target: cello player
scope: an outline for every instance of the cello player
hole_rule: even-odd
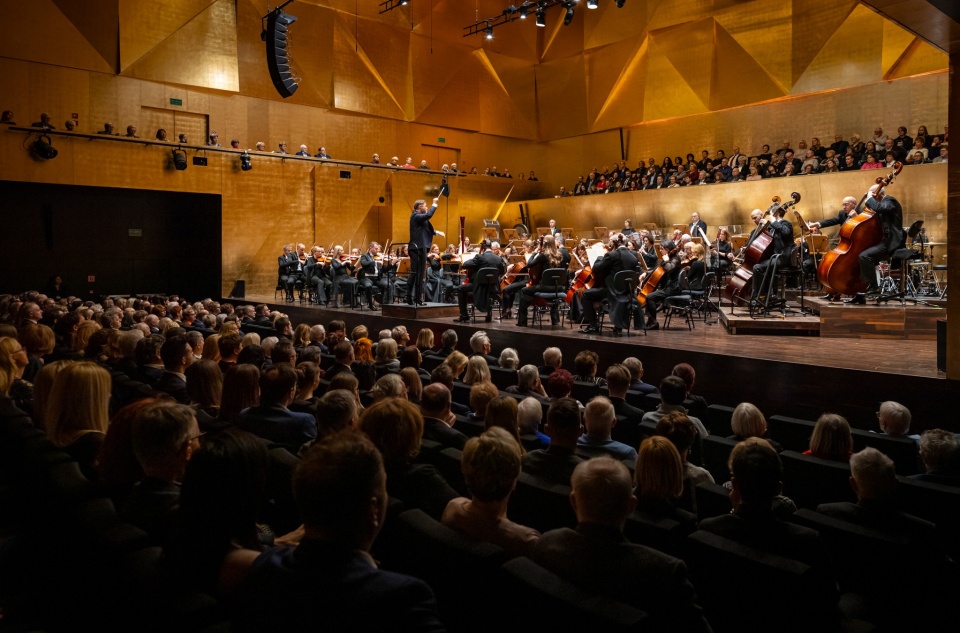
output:
[[[882,229],[883,237],[879,243],[862,251],[859,256],[861,278],[867,285],[866,290],[856,295],[847,302],[854,304],[865,304],[867,295],[877,295],[880,291],[877,277],[876,266],[881,260],[888,259],[904,241],[902,205],[892,196],[886,195],[885,189],[877,183],[869,188],[866,206],[876,212]]]
[[[583,321],[580,331],[582,333],[599,333],[595,303],[602,301],[610,294],[605,286],[607,282],[611,283],[616,273],[625,270],[635,270],[638,264],[637,256],[625,246],[625,242],[621,242],[617,237],[609,240],[608,245],[609,251],[595,262],[592,268],[595,278],[603,278],[604,286],[598,284],[583,292],[582,298],[583,308]]]
[[[658,305],[664,302],[666,298],[678,293],[681,264],[679,253],[681,249],[676,242],[668,239],[660,243],[661,251],[664,251],[662,267],[665,271],[655,290],[646,295],[646,304],[645,309],[647,316],[645,329],[660,329],[657,320]]]
[[[770,230],[774,240],[774,252],[770,258],[760,262],[754,266],[753,271],[752,301],[757,301],[763,286],[771,286],[762,280],[771,264],[776,261],[779,266],[789,265],[790,256],[795,248],[793,237],[793,224],[784,218],[786,211],[781,205],[773,210],[774,219],[766,229],[760,229],[759,224],[757,230]],[[761,279],[759,284],[756,279]]]
[[[813,231],[817,231],[821,229],[837,225],[841,225],[849,219],[854,218],[857,214],[857,199],[851,196],[848,196],[842,199],[842,206],[836,216],[817,222],[808,223],[808,228]],[[832,301],[839,300],[841,294],[837,293],[828,293],[819,298]]]

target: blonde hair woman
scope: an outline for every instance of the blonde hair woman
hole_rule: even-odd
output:
[[[78,461],[81,469],[89,478],[94,479],[94,468],[101,445],[109,424],[109,405],[111,389],[111,378],[107,370],[96,363],[88,361],[81,361],[64,366],[55,378],[44,418],[47,435],[53,444],[62,449]]]
[[[491,376],[489,368],[486,360],[480,356],[474,356],[469,358],[467,365],[467,370],[463,382],[471,385],[480,382],[491,382]]]

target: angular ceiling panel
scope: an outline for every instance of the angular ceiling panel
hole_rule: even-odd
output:
[[[405,86],[399,86],[399,93],[395,93],[386,78],[387,72],[396,77],[384,60],[378,58],[384,65],[385,72],[381,72],[367,54],[367,46],[358,46],[355,36],[355,25],[347,23],[343,18],[343,14],[334,14],[334,76],[334,108],[342,110],[364,112],[372,115],[400,119],[407,119],[409,114],[405,109],[407,105],[407,90]],[[399,76],[407,77],[406,63],[401,60]],[[376,49],[375,43],[371,42],[371,48]],[[364,28],[365,33],[373,30]]]
[[[946,54],[919,38],[915,38],[913,43],[909,46],[893,66],[884,76],[884,80],[896,79],[936,71],[948,68],[949,59]]]
[[[0,56],[98,72],[113,73],[115,69],[69,18],[50,0],[36,0],[30,3],[18,2],[3,3],[3,20],[0,24]],[[23,27],[31,24],[42,26],[43,37],[50,42],[56,42],[56,46],[38,46],[38,37],[35,30]]]
[[[715,30],[716,42],[716,54],[714,60],[714,72],[709,106],[712,110],[716,110],[764,101],[784,96],[785,92],[774,78],[718,23]]]
[[[480,124],[479,93],[478,77],[481,71],[480,65],[470,48],[434,41],[430,53],[430,42],[426,38],[412,35],[409,55],[412,72],[412,88],[414,103],[414,120],[421,123],[440,125],[476,131]]]
[[[793,84],[791,49],[792,17],[792,4],[783,0],[757,0],[748,4],[718,13],[715,18],[718,24],[737,41],[739,45],[775,79],[783,90],[787,90]]]
[[[815,58],[819,55],[824,46],[859,4],[858,0],[839,0],[829,3],[818,3],[807,0],[792,0],[793,11],[791,41],[792,67],[792,84],[796,82]],[[864,33],[859,33],[856,38],[864,38]],[[875,38],[881,37],[878,32]]]
[[[715,45],[714,28],[715,22],[711,17],[670,28],[657,31],[651,33],[651,53],[665,57],[674,67],[703,104],[709,103],[712,78],[712,69]]]
[[[659,52],[651,44],[647,57],[647,82],[642,120],[647,121],[684,116],[704,112],[708,109],[706,104],[691,87],[666,56]]]
[[[888,20],[883,20],[883,41],[881,71],[885,76],[901,58],[908,47],[913,43],[916,38],[913,34],[893,22]]]
[[[125,70],[122,74],[128,77],[235,92],[239,91],[236,9],[234,0],[218,0]]]
[[[622,8],[600,7],[596,10],[587,10],[584,2],[579,5],[575,19],[584,19],[584,50],[589,50],[624,40],[635,40],[646,35],[647,25],[659,6],[665,0],[649,0],[645,2],[626,2]],[[612,0],[608,0],[608,4],[613,4]]]
[[[488,69],[503,87],[517,110],[524,118],[526,124],[535,127],[536,115],[536,80],[535,65],[530,62],[487,52],[479,59],[484,59]],[[483,91],[481,86],[481,96]]]
[[[153,49],[207,9],[216,0],[166,0],[160,3],[153,0],[119,0],[120,71],[123,71],[145,54]]]
[[[584,22],[579,15],[580,11],[576,11],[573,21],[567,26],[562,25],[565,11],[562,7],[549,10],[546,14],[546,27],[535,29],[543,34],[541,61],[548,62],[581,54],[584,48],[583,44]],[[531,22],[529,17],[526,22]]]
[[[644,38],[641,44],[629,58],[614,85],[609,91],[604,101],[596,110],[596,114],[592,119],[592,130],[597,131],[630,125],[635,122],[644,111],[645,92],[647,83],[647,55],[649,38]],[[591,103],[591,108],[597,107]]]
[[[485,133],[518,138],[537,139],[536,113],[532,103],[528,109],[521,109],[518,104],[511,96],[511,91],[502,78],[509,75],[514,83],[519,83],[518,76],[523,74],[532,85],[534,78],[533,66],[522,61],[500,57],[496,67],[483,51],[476,51],[474,55],[480,67],[486,70],[478,79],[478,88],[480,119],[479,131]],[[510,69],[511,63],[515,66]]]
[[[86,0],[82,3],[71,0],[54,0],[59,9],[67,16],[77,29],[100,54],[109,65],[116,71],[119,63],[119,45],[117,35],[119,24],[118,0]]]
[[[881,80],[881,65],[883,40],[879,37],[863,37],[864,33],[882,33],[882,17],[865,7],[859,5],[835,31],[792,88],[791,94],[800,94],[828,89],[840,86],[855,86]]]
[[[564,59],[555,62],[539,64],[536,68],[540,137],[554,139],[583,134],[589,129],[585,116],[587,106],[585,84],[585,65],[583,55],[577,57]]]
[[[585,66],[588,109],[587,121],[594,126],[598,118],[610,102],[619,100],[619,93],[634,86],[628,86],[623,76],[628,72],[628,65],[636,66],[640,48],[645,46],[646,38],[633,38],[588,51],[585,55]],[[640,78],[634,74],[631,80],[635,82]],[[638,106],[634,113],[642,111]],[[641,84],[641,99],[643,86]]]

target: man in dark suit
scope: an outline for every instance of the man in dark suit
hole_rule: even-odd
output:
[[[865,304],[867,295],[880,293],[877,275],[876,266],[880,261],[887,259],[903,244],[905,235],[903,229],[903,211],[899,202],[894,197],[885,195],[885,189],[878,184],[874,184],[869,190],[866,205],[870,209],[876,212],[882,231],[882,239],[879,243],[862,251],[859,256],[861,275],[861,280],[867,284],[866,292],[859,293],[849,302],[860,304]]]
[[[355,359],[353,347],[349,341],[341,341],[334,346],[333,352],[335,359],[335,363],[324,375],[324,380],[332,380],[333,377],[342,373],[353,374],[351,366]]]
[[[762,293],[772,292],[773,280],[767,276],[768,269],[775,264],[779,267],[789,266],[791,256],[796,247],[793,236],[793,225],[784,216],[786,211],[780,206],[773,211],[774,218],[767,229],[773,234],[774,252],[772,257],[757,264],[753,268],[752,300],[757,300]]]
[[[285,362],[267,367],[260,379],[260,405],[247,409],[240,414],[237,420],[237,426],[262,438],[285,446],[295,454],[303,443],[315,438],[317,434],[316,418],[310,414],[292,412],[287,408],[296,395],[297,375],[293,367]]]
[[[160,351],[160,355],[165,370],[155,385],[156,390],[171,395],[178,403],[186,404],[190,401],[186,389],[186,383],[185,368],[191,364],[193,357],[193,350],[190,346],[185,336],[173,336],[164,342]]]
[[[554,400],[548,409],[544,430],[550,438],[550,443],[547,448],[530,451],[523,456],[522,463],[523,472],[550,483],[568,486],[576,466],[584,460],[575,453],[579,436],[581,432],[581,416],[579,404],[574,398],[567,397]]]
[[[258,304],[256,307],[256,314],[254,320],[254,325],[270,327],[271,325],[269,305],[264,304]]]
[[[707,231],[707,225],[701,218],[699,212],[693,212],[691,216],[691,222],[688,228],[688,233],[691,238],[705,236]]]
[[[931,429],[926,431],[920,436],[919,447],[920,456],[925,468],[925,472],[910,477],[923,481],[952,486],[960,486],[960,439],[955,433],[941,429]]]
[[[235,625],[239,631],[294,630],[372,631],[391,630],[431,633],[445,630],[439,620],[432,591],[424,582],[408,576],[378,569],[369,551],[386,518],[387,501],[386,476],[378,449],[362,433],[347,429],[316,442],[306,454],[294,477],[293,490],[304,525],[304,535],[299,545],[270,549],[254,561],[241,595]]]
[[[423,290],[426,266],[426,257],[432,244],[434,235],[445,236],[443,232],[435,230],[430,221],[437,208],[439,197],[435,197],[429,210],[424,200],[417,200],[414,205],[409,224],[410,232],[410,240],[408,244],[408,249],[410,256],[410,276],[408,283],[413,283],[410,303],[421,305],[426,304],[423,300]],[[441,193],[443,190],[445,183],[441,187]]]
[[[420,405],[424,420],[423,438],[438,442],[445,447],[450,447],[462,450],[468,438],[462,433],[452,428],[455,416],[451,411],[451,393],[445,385],[438,383],[430,383],[423,388]]]
[[[386,269],[380,256],[381,245],[376,242],[371,242],[366,253],[362,255],[359,261],[361,269],[360,279],[358,284],[359,292],[366,295],[368,307],[372,310],[379,309],[374,300],[374,286],[381,288],[381,301],[388,304],[392,303],[392,287],[386,274]]]
[[[468,282],[462,284],[456,288],[458,299],[460,315],[456,322],[468,322],[470,319],[467,313],[467,298],[470,293],[480,294],[475,281],[478,270],[485,268],[495,268],[500,276],[504,275],[505,269],[504,260],[489,249],[489,244],[484,240],[480,245],[481,252],[463,264],[461,268],[469,273]],[[482,296],[475,296],[474,303],[479,307],[483,306]],[[488,312],[487,321],[491,320],[492,314]],[[499,292],[499,285],[496,291]]]
[[[851,476],[851,485],[858,499],[858,503],[842,502],[822,504],[817,507],[817,511],[828,516],[884,533],[894,539],[909,539],[913,547],[923,547],[936,542],[936,528],[934,524],[899,511],[896,506],[895,499],[897,484],[894,462],[875,448],[868,447],[852,455],[850,460]]]
[[[613,439],[631,446],[639,446],[640,435],[639,428],[644,411],[627,403],[625,399],[631,379],[630,369],[621,364],[615,364],[608,367],[605,375],[609,394],[608,398],[613,405],[617,420],[616,424],[612,432]]]
[[[443,332],[440,339],[441,345],[441,349],[436,352],[437,356],[444,358],[448,357],[456,348],[458,341],[458,336],[456,331],[452,329],[448,329]]]
[[[165,341],[162,335],[152,334],[137,342],[135,350],[135,356],[137,363],[137,369],[134,379],[153,387],[163,374],[165,370],[160,355],[160,350]]]
[[[470,337],[470,346],[473,353],[471,356],[480,356],[486,361],[489,367],[498,367],[499,363],[498,358],[490,354],[491,344],[489,337],[484,330],[479,330]]]
[[[627,469],[622,463],[608,457],[598,457],[577,465],[573,475],[571,501],[579,522],[576,529],[560,528],[543,534],[534,551],[533,558],[536,562],[581,587],[643,610],[650,615],[652,628],[657,630],[666,626],[687,632],[710,631],[710,627],[704,618],[693,587],[688,579],[684,562],[648,547],[628,542],[622,532],[626,517],[633,512],[637,501],[633,493],[633,482]]]
[[[620,242],[612,238],[609,243],[610,250],[594,263],[592,269],[595,278],[603,278],[605,286],[596,286],[585,291],[582,296],[583,308],[583,322],[580,332],[585,333],[599,333],[595,303],[607,298],[608,294],[607,284],[612,286],[613,278],[617,273],[623,270],[634,270],[638,263],[636,255],[624,246],[620,247]]]
[[[631,372],[631,382],[628,391],[640,393],[645,395],[651,393],[658,394],[660,390],[654,385],[643,382],[644,372],[644,368],[642,363],[637,357],[626,357],[622,363]]]
[[[299,265],[299,260],[293,251],[293,247],[288,244],[283,246],[283,251],[282,255],[278,257],[278,268],[279,282],[283,286],[287,301],[292,303],[294,284],[297,279],[297,272]]]

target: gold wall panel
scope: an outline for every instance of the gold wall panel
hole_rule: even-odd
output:
[[[584,59],[582,55],[573,58],[540,64],[536,67],[537,87],[540,115],[539,129],[541,138],[560,138],[581,134],[587,127],[586,115],[587,107],[584,72]]]
[[[893,79],[907,77],[924,73],[937,71],[943,68],[944,53],[919,38],[914,38],[913,42],[905,50],[903,54],[889,71],[884,75],[884,79]]]
[[[125,64],[123,72],[125,76],[177,84],[189,85],[224,91],[239,91],[236,13],[234,0],[217,0],[146,52],[141,53],[130,65]],[[124,41],[139,40],[140,31],[135,28],[132,33],[121,37],[121,56],[124,57]]]
[[[713,55],[715,46],[714,39],[714,26],[715,22],[713,18],[705,18],[695,21],[691,21],[651,33],[651,50],[663,56],[680,75],[686,86],[692,90],[702,104],[709,105],[711,88]]]
[[[540,62],[546,62],[555,61],[577,55],[583,50],[583,28],[584,20],[575,18],[567,27],[563,25],[564,10],[560,7],[546,13],[546,27],[537,28],[541,36],[541,45]]]
[[[4,17],[0,24],[0,57],[29,60],[42,63],[101,72],[113,73],[115,69],[86,38],[52,0],[36,0],[29,3],[12,0],[1,0],[0,13]]]
[[[444,42],[432,42],[423,36],[412,36],[410,46],[411,72],[414,107],[414,120],[445,126],[477,130],[480,122],[478,73],[482,71],[479,63],[468,47]]]
[[[216,0],[167,0],[161,3],[150,0],[119,0],[120,69],[124,70],[207,9]]]
[[[861,77],[876,77],[882,75],[882,49],[884,43],[882,37],[862,37],[862,33],[881,33],[883,19],[877,14],[863,6],[857,6],[834,32],[815,57],[806,66],[803,72],[796,80],[791,91],[795,94],[803,94],[831,88],[835,86],[856,84]]]
[[[626,2],[622,8],[615,10],[585,10],[585,3],[581,3],[575,16],[575,20],[584,19],[583,47],[585,51],[597,48],[623,40],[636,39],[638,35],[646,32],[648,22],[657,9],[662,0],[650,0],[643,2]]]
[[[531,88],[535,86],[535,66],[530,63],[479,51],[473,54],[480,67],[487,72],[478,73],[478,89],[480,116],[480,128],[484,133],[517,138],[527,138],[532,140],[536,138],[536,102],[530,99],[517,98],[513,95],[526,95],[531,96],[535,93]]]
[[[81,3],[74,0],[54,0],[57,6],[83,36],[98,52],[114,71],[118,70],[119,60],[119,45],[117,34],[119,27],[119,11],[118,0],[85,0]]]
[[[786,94],[780,85],[755,58],[750,55],[737,40],[716,22],[714,32],[716,49],[713,58],[713,76],[709,103],[711,110],[716,110],[764,101],[781,97]],[[750,81],[743,81],[743,77],[749,77]]]
[[[398,79],[407,75],[407,59],[386,54],[391,50],[405,50],[408,46],[408,37],[395,38],[392,42],[386,37],[378,57],[373,57],[377,48],[377,40],[371,29],[365,28],[363,33],[372,38],[359,48],[352,26],[342,15],[334,14],[336,19],[334,26],[334,81],[335,107],[339,110],[365,112],[372,115],[400,119],[406,118],[408,105],[407,88]],[[384,34],[391,30],[380,28]]]
[[[791,17],[794,3],[781,0],[757,0],[751,3],[717,12],[715,18],[718,24],[737,41],[737,42],[778,84],[782,92],[786,92],[792,84],[791,47],[789,42],[792,31]]]
[[[792,61],[792,69],[791,84],[795,83],[821,51],[824,46],[859,4],[858,0],[839,0],[826,3],[806,2],[802,0],[793,0],[792,5],[791,53]],[[862,40],[868,39],[865,33],[860,33],[848,43],[855,48]]]

